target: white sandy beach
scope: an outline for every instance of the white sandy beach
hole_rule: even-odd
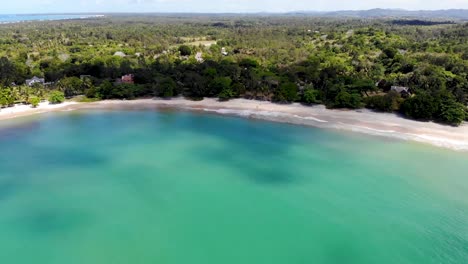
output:
[[[50,104],[47,102],[41,102],[37,108],[33,108],[29,105],[18,104],[14,106],[0,109],[0,120],[4,120],[37,114],[49,112],[58,110],[71,109],[70,106],[75,106],[79,103],[73,102],[67,102],[60,104]]]
[[[458,127],[454,127],[442,125],[431,122],[421,122],[405,119],[394,114],[384,113],[378,113],[364,109],[360,110],[330,110],[322,106],[305,106],[298,104],[290,104],[286,105],[254,100],[237,99],[226,102],[220,102],[215,99],[206,99],[202,101],[191,101],[181,98],[176,98],[171,100],[157,99],[142,99],[130,101],[124,101],[114,100],[89,103],[75,103],[71,102],[58,105],[41,104],[38,108],[34,109],[29,106],[18,106],[13,109],[1,109],[0,114],[0,120],[4,119],[54,111],[68,111],[78,109],[112,109],[129,108],[133,109],[144,108],[172,108],[196,111],[211,112],[220,114],[241,116],[245,117],[280,122],[351,131],[420,142],[461,151],[468,151],[468,123]]]

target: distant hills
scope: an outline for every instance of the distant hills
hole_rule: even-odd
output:
[[[468,9],[458,9],[436,10],[425,10],[413,11],[401,9],[372,9],[368,10],[355,10],[333,11],[328,12],[312,11],[302,11],[290,12],[286,14],[293,15],[303,15],[323,17],[342,17],[365,18],[415,18],[438,19],[449,19],[468,20]]]
[[[172,16],[176,16],[189,17],[194,15],[201,16],[236,16],[240,15],[247,16],[272,16],[303,16],[339,18],[378,18],[401,19],[415,19],[438,20],[442,19],[447,20],[459,20],[468,21],[468,9],[455,9],[433,10],[416,10],[394,9],[389,9],[375,8],[377,9],[361,10],[320,11],[295,11],[282,13],[280,12],[263,12],[231,13],[227,12],[223,13],[203,13],[196,12],[192,13],[186,12],[117,12],[85,13],[66,13],[44,14],[30,14],[30,16],[34,16],[51,15],[55,16],[60,15],[100,15],[104,14],[116,16],[141,15]],[[27,16],[25,15],[0,15],[0,24],[2,17],[16,17]]]

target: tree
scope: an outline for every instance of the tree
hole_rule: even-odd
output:
[[[17,99],[15,96],[15,94],[12,89],[8,88],[2,88],[4,89],[0,89],[0,105],[3,106],[12,106]]]
[[[4,107],[8,105],[8,96],[6,92],[6,89],[2,89],[1,91],[0,89],[0,104],[3,108]]]
[[[154,92],[156,96],[158,96],[166,98],[172,97],[176,95],[176,91],[177,85],[174,80],[170,77],[165,77],[155,83]]]
[[[180,46],[178,50],[179,50],[180,54],[183,56],[190,56],[192,53],[192,51],[190,47],[186,45],[181,45],[183,46]]]
[[[32,106],[34,108],[35,108],[39,105],[40,101],[41,101],[39,97],[35,96],[31,96],[33,97],[30,97],[28,101]]]
[[[400,106],[401,103],[403,99],[401,97],[397,92],[391,92],[385,95],[381,95],[373,96],[365,98],[366,107],[372,109],[379,111],[386,112],[391,112],[399,110]]]
[[[398,53],[398,52],[395,48],[391,47],[387,47],[389,48],[384,48],[382,51],[385,56],[391,59],[393,59]]]
[[[223,91],[230,89],[232,81],[230,77],[215,77],[210,83],[210,90],[209,94],[210,96],[214,96],[218,95]]]
[[[17,76],[16,75],[16,68],[14,64],[7,58],[5,57],[1,57],[0,60],[0,85],[6,86],[10,86],[12,82],[14,82]]]
[[[356,109],[362,107],[361,100],[362,102],[361,96],[358,94],[354,94],[356,93],[351,94],[345,91],[341,91],[335,98],[334,104],[332,106],[335,108],[345,108]]]
[[[368,94],[367,92],[371,91],[375,91],[377,87],[376,87],[375,83],[371,80],[361,79],[354,79],[352,84],[350,86],[349,84],[349,89],[358,93],[364,93],[365,95],[369,95]]]
[[[441,101],[438,113],[437,118],[441,121],[448,124],[457,126],[461,124],[466,118],[466,108],[463,104],[456,102],[454,98],[448,98],[446,99]]]
[[[208,95],[208,88],[206,83],[206,79],[201,76],[201,75],[197,73],[192,71],[189,71],[184,73],[184,77],[183,81],[185,90],[184,91],[184,96],[186,96],[193,99],[201,99],[206,96]]]
[[[235,95],[235,96],[239,96],[245,94],[246,90],[246,89],[245,85],[239,82],[236,82],[232,84],[231,87],[232,90]]]
[[[235,94],[231,88],[224,88],[219,95],[219,100],[222,101],[227,101],[235,97]]]
[[[49,96],[49,103],[52,104],[59,104],[64,102],[65,100],[65,96],[63,92],[55,90],[56,91],[52,91]]]
[[[303,102],[307,104],[313,104],[320,103],[320,100],[318,100],[320,93],[319,91],[312,88],[306,88],[303,93]]]
[[[90,87],[92,88],[87,89],[85,95],[88,98],[99,98],[97,99],[101,98],[99,92],[98,94],[98,90],[94,87]]]
[[[419,120],[432,120],[433,117],[437,110],[437,105],[432,96],[427,93],[421,93],[404,101],[401,107],[402,113],[407,117]]]
[[[76,95],[83,94],[85,89],[84,84],[84,83],[80,78],[74,77],[68,77],[59,81],[58,86],[59,87],[61,91],[63,91],[65,96],[67,97],[71,97]],[[89,82],[87,82],[87,86],[90,86]]]
[[[296,84],[291,82],[286,82],[281,84],[279,88],[277,90],[273,99],[277,102],[294,102],[298,100],[299,99],[298,92],[298,88]]]
[[[247,68],[257,68],[259,65],[259,63],[255,60],[251,58],[244,58],[246,59],[242,59],[239,63],[239,66]]]

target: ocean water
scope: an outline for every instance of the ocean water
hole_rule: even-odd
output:
[[[21,15],[4,15],[0,14],[0,23],[10,23],[28,21],[35,21],[56,20],[77,19],[79,19],[92,17],[95,15],[73,14],[48,14],[41,15],[43,14]]]
[[[224,264],[368,263],[459,264],[468,262],[468,154],[413,143],[319,129],[231,117],[174,111],[143,111],[85,111],[49,114],[25,120],[3,122],[0,129],[0,263],[95,264],[109,263]]]

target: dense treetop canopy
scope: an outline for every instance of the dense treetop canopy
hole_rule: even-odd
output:
[[[352,108],[367,107],[381,111],[399,111],[411,118],[457,124],[465,120],[468,89],[468,24],[444,21],[326,18],[317,18],[305,16],[254,16],[222,15],[125,16],[121,15],[95,19],[8,24],[0,25],[0,101],[4,105],[28,99],[18,95],[18,90],[27,95],[30,87],[18,86],[33,76],[44,77],[49,84],[44,88],[38,87],[32,96],[44,96],[51,90],[60,90],[68,97],[84,94],[90,98],[106,99],[110,98],[129,99],[146,96],[170,96],[183,95],[190,98],[219,97],[223,100],[239,97],[280,102],[322,103],[332,108]],[[407,87],[409,94],[391,93],[392,86]],[[122,83],[121,76],[134,73],[134,83]]]

